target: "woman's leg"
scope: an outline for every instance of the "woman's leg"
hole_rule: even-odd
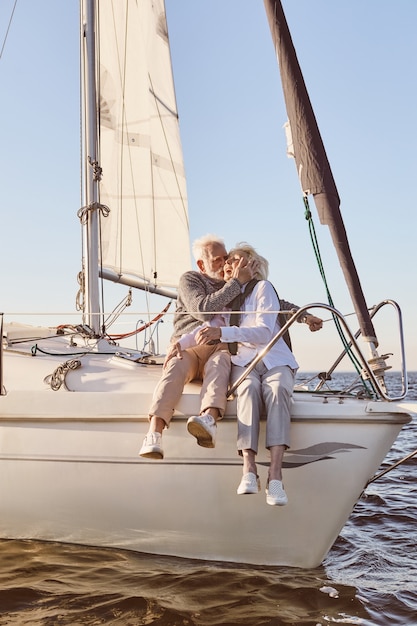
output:
[[[266,430],[266,448],[269,449],[273,446],[282,445],[289,448],[290,440],[290,422],[291,400],[293,392],[294,380],[294,375],[293,370],[286,366],[278,366],[266,372],[262,378],[262,391],[266,412],[267,419]]]
[[[256,456],[258,449],[259,429],[260,417],[263,405],[262,398],[260,368],[259,364],[239,386],[236,391],[237,403],[237,422],[238,426],[237,447],[240,455],[245,450],[252,450]],[[231,380],[232,384],[240,377],[244,370],[241,366],[232,365],[232,369]]]
[[[243,457],[242,479],[237,489],[238,495],[259,493],[260,487],[260,482],[257,474],[256,457],[258,446],[260,419],[262,407],[261,384],[260,372],[263,369],[257,366],[239,386],[236,391],[237,399],[237,415],[238,431],[237,446],[239,454]],[[236,366],[232,366],[232,383],[236,381],[242,374],[243,368]]]
[[[286,366],[281,366],[272,369],[265,373],[262,380],[262,390],[267,415],[266,434],[266,446],[270,451],[270,466],[268,474],[267,503],[273,505],[285,505],[288,500],[282,484],[282,465],[285,450],[289,447],[290,439],[290,418],[291,400],[295,375],[292,369]]]

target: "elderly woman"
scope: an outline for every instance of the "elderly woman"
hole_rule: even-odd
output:
[[[286,505],[288,500],[282,481],[282,462],[285,449],[290,446],[290,404],[293,391],[294,380],[298,365],[293,354],[284,339],[280,338],[236,390],[237,402],[238,435],[237,442],[238,452],[243,458],[243,475],[237,490],[238,495],[259,493],[260,489],[260,481],[257,473],[256,460],[258,449],[260,418],[265,407],[266,415],[266,447],[270,453],[270,463],[266,493],[266,500],[269,505]],[[278,332],[281,328],[277,313],[280,309],[279,298],[272,284],[267,280],[268,272],[268,262],[250,245],[243,243],[231,250],[226,261],[224,273],[226,279],[231,275],[235,266],[244,258],[245,262],[256,262],[258,270],[255,278],[259,279],[241,306],[240,320],[233,326],[233,317],[229,326],[200,328],[196,334],[196,342],[202,344],[216,340],[234,345],[237,341],[237,351],[231,356],[232,364],[231,379],[232,383],[238,380],[245,368],[263,349]],[[313,316],[307,316],[310,330],[319,330],[323,321]]]

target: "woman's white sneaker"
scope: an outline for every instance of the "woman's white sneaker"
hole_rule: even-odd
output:
[[[259,492],[261,488],[260,484],[260,480],[258,476],[253,473],[249,472],[249,473],[244,474],[239,485],[237,489],[237,495],[251,494],[255,494]]]
[[[270,480],[267,486],[266,491],[266,500],[267,504],[272,505],[283,506],[288,503],[288,498],[286,493],[280,480]]]

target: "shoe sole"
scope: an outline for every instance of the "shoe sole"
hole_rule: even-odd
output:
[[[187,426],[188,432],[197,439],[197,444],[202,447],[209,448],[215,448],[215,443],[212,437],[206,430],[202,425],[196,422],[190,422]]]
[[[163,458],[163,454],[159,451],[152,450],[148,452],[141,452],[140,451],[139,456],[146,458],[150,458],[153,459],[162,460]]]
[[[243,491],[237,490],[237,495],[250,495],[259,493],[260,490],[258,488],[255,492],[255,490],[245,490]]]
[[[266,501],[268,505],[275,506],[285,506],[288,502],[288,498],[283,488],[280,491],[280,495],[276,494],[273,495],[269,493],[269,480],[265,490],[266,496]],[[274,480],[270,482],[279,482]]]
[[[266,501],[268,505],[275,506],[285,506],[288,502],[288,498],[283,498],[285,499],[279,500],[276,499],[272,496],[268,495],[268,492],[266,492]]]
[[[267,498],[267,504],[273,506],[285,506],[288,502],[288,500],[284,501],[279,501],[281,502],[276,501],[272,501],[272,500]]]

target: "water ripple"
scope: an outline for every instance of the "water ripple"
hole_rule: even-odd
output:
[[[331,624],[359,624],[363,626],[417,626],[417,573],[416,544],[417,496],[416,474],[417,458],[412,458],[368,487],[321,567],[310,570],[246,566],[149,556],[120,550],[103,549],[30,541],[0,541],[2,564],[0,572],[0,626],[97,626],[103,624],[114,626],[240,626],[327,626]],[[417,429],[415,420],[404,429],[380,470],[417,448]],[[417,401],[417,373],[410,380],[413,395],[410,400]]]

